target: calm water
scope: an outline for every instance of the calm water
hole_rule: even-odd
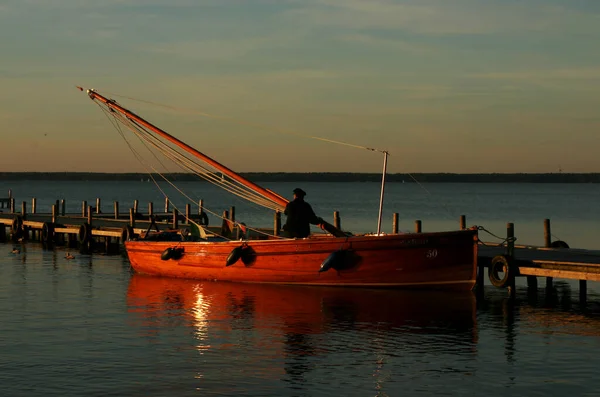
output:
[[[600,365],[600,298],[598,285],[591,282],[588,306],[578,304],[577,283],[556,281],[554,290],[532,294],[520,283],[515,303],[505,299],[505,292],[486,285],[485,298],[477,302],[472,294],[261,286],[174,280],[132,275],[125,256],[77,255],[68,261],[62,248],[45,252],[40,245],[0,245],[2,272],[0,287],[0,396],[184,396],[193,395],[282,396],[308,396],[493,395],[599,395],[600,385],[596,370]],[[424,189],[414,184],[391,184],[387,188],[384,230],[391,229],[391,212],[401,213],[401,229],[412,229],[414,219],[422,219],[425,231],[456,228],[460,214],[467,215],[468,224],[479,224],[502,236],[507,221],[515,222],[519,243],[542,244],[544,218],[551,218],[555,236],[575,247],[599,249],[600,185],[429,184]],[[150,199],[157,209],[164,200],[151,183],[23,182],[0,186],[0,193],[11,187],[18,203],[37,197],[39,211],[46,211],[56,199],[66,198],[68,210],[79,211],[83,199],[93,204],[99,196],[106,213],[112,209],[112,200],[118,200],[124,210],[137,198],[142,209]],[[306,182],[307,199],[323,218],[339,209],[344,228],[355,232],[375,230],[380,186],[370,183],[319,184]],[[238,219],[262,227],[272,224],[272,214],[231,199],[203,184],[186,183],[181,186],[217,214],[235,204]],[[285,194],[297,184],[274,184],[268,187]],[[21,249],[20,254],[12,254],[13,246]],[[176,205],[182,206],[185,201],[174,198]]]

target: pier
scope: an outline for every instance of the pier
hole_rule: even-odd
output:
[[[102,200],[97,198],[94,207],[83,200],[80,213],[66,213],[65,200],[56,200],[49,212],[38,212],[36,198],[32,199],[30,208],[24,200],[17,210],[15,200],[9,189],[9,196],[0,200],[0,242],[37,241],[49,246],[65,246],[69,248],[77,248],[84,253],[99,252],[110,254],[120,254],[124,242],[154,230],[176,230],[187,228],[193,223],[201,224],[210,232],[239,238],[241,233],[235,221],[235,206],[223,212],[217,225],[208,226],[208,218],[203,209],[203,200],[199,200],[197,212],[192,212],[190,204],[186,205],[185,212],[181,213],[165,198],[164,208],[157,212],[152,202],[148,203],[147,210],[141,210],[137,199],[125,212],[121,211],[119,202],[113,202],[110,211],[102,211]],[[515,296],[515,278],[526,277],[528,288],[537,289],[539,277],[544,277],[546,288],[552,288],[554,279],[565,279],[578,280],[580,301],[585,302],[587,295],[587,281],[600,281],[600,250],[571,249],[565,241],[551,241],[550,219],[543,220],[544,246],[515,245],[514,223],[508,223],[505,237],[498,243],[480,241],[478,253],[477,292],[482,292],[486,274],[493,286],[506,288],[509,296]],[[281,213],[275,212],[273,228],[253,229],[256,233],[278,235],[281,225]],[[398,233],[399,213],[393,213],[391,233]],[[341,215],[336,210],[333,214],[333,224],[341,229]],[[422,220],[414,220],[414,233],[422,233]],[[460,229],[466,229],[466,215],[458,219]],[[489,233],[484,227],[479,229]],[[253,238],[247,233],[246,238]]]

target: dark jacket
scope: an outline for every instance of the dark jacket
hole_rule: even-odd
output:
[[[310,224],[316,225],[322,222],[322,219],[316,216],[311,206],[301,198],[296,198],[287,204],[284,213],[288,217],[283,228],[289,237],[295,237],[302,238],[310,236]]]

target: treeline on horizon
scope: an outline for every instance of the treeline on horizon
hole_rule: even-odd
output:
[[[396,173],[386,175],[386,181],[390,182],[421,183],[433,182],[438,183],[600,183],[600,173],[477,173],[471,174],[449,173]],[[147,180],[152,177],[146,173],[105,173],[83,172],[0,172],[0,180],[5,181],[133,181]],[[300,173],[270,172],[250,172],[239,174],[254,182],[381,182],[381,174],[373,173],[346,173],[324,172]],[[179,181],[204,181],[197,176],[189,173],[169,173],[163,175],[170,180]],[[153,174],[157,180],[161,180],[160,176]]]

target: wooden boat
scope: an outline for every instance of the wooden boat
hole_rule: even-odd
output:
[[[152,275],[197,279],[243,282],[330,286],[435,288],[469,290],[475,285],[477,258],[477,228],[444,232],[385,234],[380,231],[387,160],[387,152],[383,150],[384,161],[377,233],[354,235],[340,230],[324,221],[321,226],[328,234],[314,234],[306,238],[282,238],[276,229],[269,235],[245,237],[237,242],[224,232],[220,235],[201,225],[197,225],[200,238],[194,238],[175,232],[148,233],[144,236],[127,241],[125,245],[132,268],[137,272]],[[87,94],[110,115],[127,126],[140,137],[152,136],[150,142],[155,146],[158,139],[190,156],[215,170],[214,174],[205,172],[206,168],[196,168],[199,175],[216,184],[224,183],[227,190],[269,208],[281,211],[288,202],[285,198],[250,181],[147,121],[114,101],[90,89]],[[184,155],[169,148],[169,156]],[[241,227],[242,225],[225,219],[225,223]],[[181,163],[189,166],[189,159]]]

